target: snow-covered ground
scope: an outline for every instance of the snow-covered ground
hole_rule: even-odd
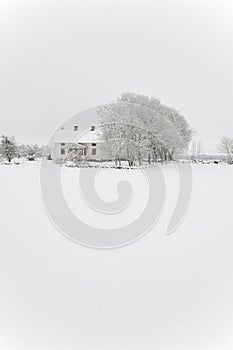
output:
[[[164,165],[163,170],[167,187],[167,200],[164,212],[156,227],[144,237],[133,244],[120,249],[104,251],[85,248],[74,243],[61,235],[51,223],[43,208],[40,192],[40,163],[29,162],[22,165],[0,166],[0,207],[1,211],[0,230],[0,350],[23,350],[27,349],[50,350],[149,350],[153,349],[160,350],[231,350],[233,346],[232,328],[233,324],[233,285],[232,230],[233,166],[223,165],[193,165],[194,178],[192,202],[184,221],[173,235],[166,236],[164,233],[178,194],[178,185],[177,176],[173,165]],[[111,192],[111,182],[123,177],[130,178],[134,172],[133,178],[141,181],[140,170],[121,170],[105,169],[103,174],[104,182],[99,181],[98,193],[106,200],[111,200],[115,196]],[[65,168],[61,170],[65,196],[75,213],[76,199],[74,185],[77,169]],[[134,199],[140,198],[138,205],[142,206],[147,198],[142,186],[138,188],[135,181],[136,194]],[[134,209],[140,216],[140,208],[136,205]],[[132,214],[127,219],[132,220]]]

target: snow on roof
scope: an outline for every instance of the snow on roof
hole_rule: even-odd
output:
[[[92,131],[89,131],[84,133],[78,140],[79,143],[101,143],[103,142],[102,135],[100,131],[101,130],[96,130]]]
[[[86,143],[103,143],[103,141],[101,138],[101,133],[99,130],[89,131],[91,130],[85,131],[76,131],[68,130],[62,129],[64,130],[59,130],[54,136],[52,139],[51,143],[81,143],[79,144]]]

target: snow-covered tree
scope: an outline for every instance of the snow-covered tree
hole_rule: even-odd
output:
[[[134,164],[137,159],[141,163],[142,154],[146,147],[148,147],[148,143],[145,137],[144,131],[141,125],[138,121],[138,107],[123,103],[112,103],[112,104],[101,106],[98,111],[103,137],[105,141],[105,148],[107,149],[110,156],[115,159],[116,165],[120,166],[123,159],[127,159],[130,166]]]
[[[175,154],[184,150],[188,147],[192,134],[192,132],[183,116],[174,109],[164,105],[157,99],[133,93],[124,93],[113,103],[101,106],[98,110],[99,119],[105,142],[110,155],[116,159],[120,164],[121,159],[127,159],[130,166],[137,160],[140,165],[142,158],[148,157],[148,163],[152,159],[156,161],[172,160]]]
[[[78,146],[74,144],[73,145],[70,150],[66,158],[66,161],[72,161],[75,165],[79,165],[81,162],[82,161],[83,149]]]
[[[12,159],[17,156],[17,146],[14,137],[10,137],[3,135],[2,136],[1,143],[0,152],[3,158],[6,158],[10,163]]]
[[[27,158],[30,160],[36,160],[34,159],[38,158],[42,156],[42,154],[41,150],[37,144],[29,144],[31,145],[27,145]]]
[[[28,159],[29,160],[35,160],[36,158],[40,158],[44,156],[45,150],[45,146],[39,146],[36,144],[20,144],[18,147],[18,152],[20,157],[24,157]]]

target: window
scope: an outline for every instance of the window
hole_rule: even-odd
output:
[[[65,153],[65,148],[61,148],[61,155],[64,155]]]
[[[96,143],[92,143],[92,146],[95,147],[96,145]]]
[[[65,143],[60,143],[62,144],[60,145],[64,147],[65,145]]]
[[[96,148],[92,148],[92,155],[96,155]]]

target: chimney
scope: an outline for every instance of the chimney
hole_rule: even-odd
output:
[[[76,124],[73,128],[73,131],[78,131],[78,126]]]
[[[95,131],[95,126],[92,125],[90,128],[90,131]]]

